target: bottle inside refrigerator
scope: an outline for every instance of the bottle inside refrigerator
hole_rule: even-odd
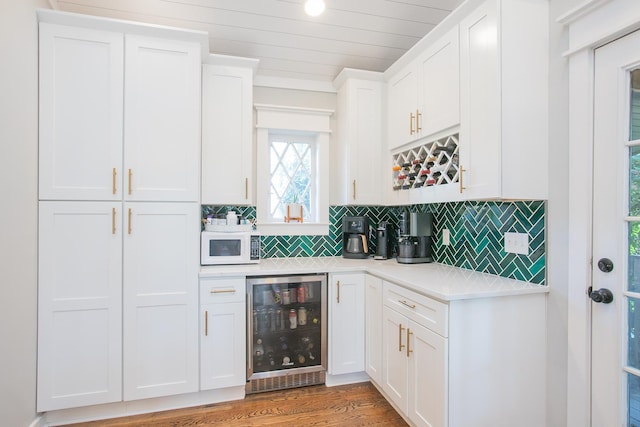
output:
[[[257,277],[247,278],[248,321],[247,348],[247,393],[287,388],[305,385],[324,383],[327,354],[326,347],[327,279],[326,274]]]

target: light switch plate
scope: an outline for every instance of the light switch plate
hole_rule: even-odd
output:
[[[450,245],[450,233],[449,229],[443,229],[442,234],[442,243],[445,247],[446,246]]]
[[[529,251],[528,242],[528,233],[505,232],[504,247],[505,252],[519,254],[528,255]]]

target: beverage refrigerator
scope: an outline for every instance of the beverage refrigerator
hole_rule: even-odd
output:
[[[248,303],[247,318],[247,380],[246,393],[254,393],[324,383],[327,361],[327,274],[313,274],[309,275],[254,277],[247,279],[247,299]]]

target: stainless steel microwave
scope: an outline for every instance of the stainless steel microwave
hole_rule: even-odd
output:
[[[258,263],[260,259],[260,237],[257,233],[248,231],[232,232],[203,231],[201,234],[201,265],[212,265],[243,264]]]

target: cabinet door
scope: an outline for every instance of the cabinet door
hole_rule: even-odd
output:
[[[245,205],[253,203],[252,110],[252,83],[253,71],[249,69],[225,66],[203,65],[202,98],[202,192],[201,203],[206,204],[218,204]]]
[[[121,199],[122,155],[123,77],[123,35],[116,33],[42,23],[39,27],[40,46],[39,95],[39,199],[44,200],[114,200]]]
[[[203,305],[201,309],[201,368],[200,372],[201,384],[201,390],[213,389],[236,386],[244,386],[246,382],[246,307],[244,302],[235,302],[233,303]]]
[[[498,30],[497,12],[495,8],[495,2],[486,2],[460,22],[461,131],[460,136],[460,167],[466,170],[462,173],[464,186],[463,199],[477,199],[501,196],[502,158],[501,150],[500,89]]]
[[[460,112],[459,43],[458,26],[454,26],[446,35],[429,47],[419,59],[420,77],[419,81],[420,91],[420,109],[417,121],[417,132],[424,137],[450,128],[460,123]]]
[[[107,202],[48,202],[40,202],[39,212],[38,287],[38,367],[37,408],[38,412],[120,401],[122,396],[121,333],[122,327],[121,296],[121,262],[122,256],[121,203]]]
[[[339,204],[375,205],[381,204],[380,177],[382,138],[382,84],[377,81],[371,81],[359,79],[349,79],[343,84],[338,93],[338,143],[336,153],[336,172],[333,177],[337,182],[339,198]]]
[[[409,322],[407,318],[386,306],[383,309],[383,389],[402,413],[406,414],[408,409],[409,365],[406,355],[406,330]]]
[[[133,35],[126,35],[125,88],[125,116],[124,129],[126,189],[125,196],[126,200],[149,201],[199,201],[200,165],[200,101],[201,97],[200,70],[200,48],[198,44],[157,39]]]
[[[383,352],[381,331],[383,326],[382,309],[382,280],[374,276],[367,274],[365,278],[366,293],[365,298],[365,308],[366,312],[365,319],[365,329],[366,327],[365,342],[366,346],[365,353],[365,369],[370,378],[378,384],[382,384],[382,356]]]
[[[124,238],[123,296],[124,366],[124,399],[129,400],[161,396],[198,391],[198,289],[199,205],[195,203],[125,203],[126,215],[126,226]]]
[[[447,411],[448,407],[447,384],[448,373],[447,358],[447,340],[439,335],[411,321],[407,329],[408,347],[407,353],[410,369],[408,413],[410,418],[416,426],[433,427],[445,427],[447,423]]]
[[[364,309],[365,295],[364,274],[358,273],[356,274],[335,274],[330,276],[329,297],[329,349],[328,372],[333,375],[359,372],[364,371],[364,355],[365,351],[364,342]]]
[[[418,107],[418,73],[414,62],[398,72],[388,83],[387,109],[388,131],[387,137],[388,141],[388,148],[391,150],[403,145],[417,138],[415,123],[415,117]]]

